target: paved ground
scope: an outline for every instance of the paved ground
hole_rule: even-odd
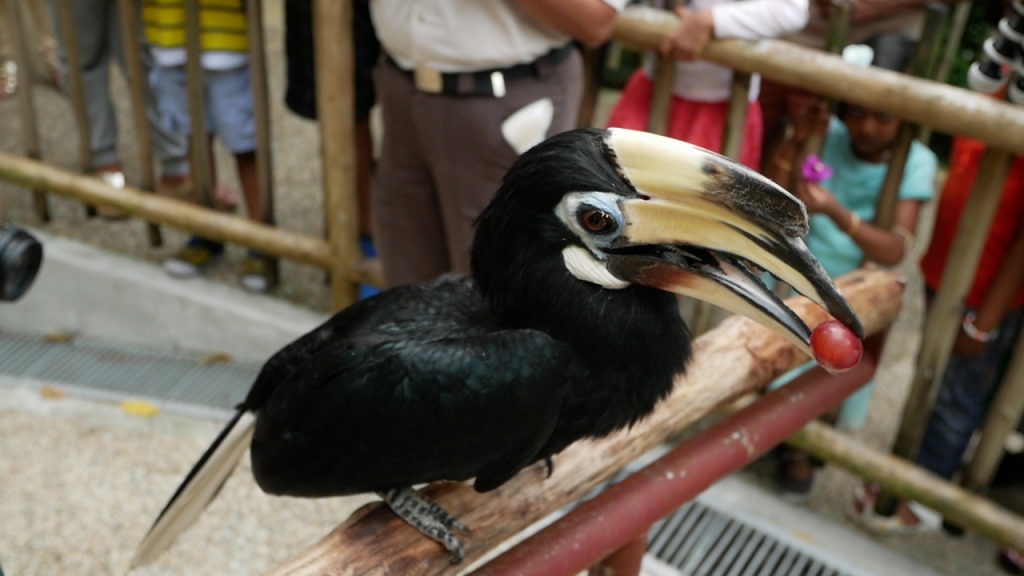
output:
[[[37,574],[122,574],[133,546],[167,496],[218,429],[216,423],[132,419],[111,408],[81,410],[66,401],[51,405],[24,391],[0,394],[0,560],[9,576]],[[244,463],[198,527],[183,538],[174,555],[140,574],[249,574],[262,571],[327,532],[350,508],[344,501],[315,502],[269,498],[258,492]],[[282,227],[316,234],[322,230],[318,135],[314,125],[289,113],[280,104],[283,80],[281,2],[267,2],[268,30],[274,142],[286,143],[273,150],[278,222]],[[911,272],[906,309],[893,335],[872,403],[868,426],[857,435],[868,445],[885,450],[891,443],[904,399],[921,317],[920,284]],[[86,219],[81,204],[55,197],[50,200],[55,220],[44,229],[118,253],[155,262],[178,246],[184,236],[172,230],[166,230],[167,245],[157,249],[148,247],[143,223],[130,221],[113,223]],[[885,546],[944,574],[999,575],[992,562],[997,547],[971,534],[958,540],[941,534],[878,540]],[[77,166],[75,127],[65,98],[46,88],[35,91],[44,159],[73,170]],[[329,299],[321,270],[285,262],[277,296],[325,312]],[[856,478],[830,467],[821,474],[808,508],[843,523],[843,508]],[[36,226],[28,193],[0,183],[0,217]],[[0,151],[21,152],[20,119],[15,101],[0,102]],[[119,98],[123,153],[130,181],[137,175],[126,100]],[[234,284],[244,251],[235,247],[210,273],[214,279]],[[221,149],[220,173],[232,181],[232,167]],[[764,465],[748,475],[763,483]]]

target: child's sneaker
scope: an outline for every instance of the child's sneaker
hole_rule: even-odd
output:
[[[241,283],[243,287],[250,291],[260,293],[266,293],[276,284],[277,276],[275,263],[267,257],[255,251],[250,251],[243,263],[241,278]]]
[[[184,247],[175,254],[163,262],[164,269],[172,276],[183,278],[193,277],[197,275],[223,253],[224,249],[223,243],[213,241],[197,236],[193,236]]]

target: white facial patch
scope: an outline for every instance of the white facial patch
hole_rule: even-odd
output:
[[[573,245],[565,248],[562,252],[564,262],[568,271],[578,279],[601,286],[608,289],[623,289],[631,284],[618,278],[608,271],[605,265],[596,259],[589,251],[582,247]]]

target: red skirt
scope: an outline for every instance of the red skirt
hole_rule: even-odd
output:
[[[673,95],[670,107],[667,135],[674,138],[720,153],[728,112],[728,102],[694,102]],[[654,84],[642,70],[638,70],[630,78],[608,119],[607,126],[646,131],[654,88]],[[763,121],[760,103],[756,101],[749,105],[740,156],[741,163],[756,170],[760,170],[760,164],[763,133]]]

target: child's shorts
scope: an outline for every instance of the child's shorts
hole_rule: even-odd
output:
[[[252,152],[256,147],[256,140],[252,93],[249,66],[226,70],[204,70],[204,103],[208,131],[217,135],[231,152],[237,154]],[[190,122],[185,65],[172,67],[153,67],[150,76],[150,82],[157,99],[161,125],[167,130],[190,133]]]

